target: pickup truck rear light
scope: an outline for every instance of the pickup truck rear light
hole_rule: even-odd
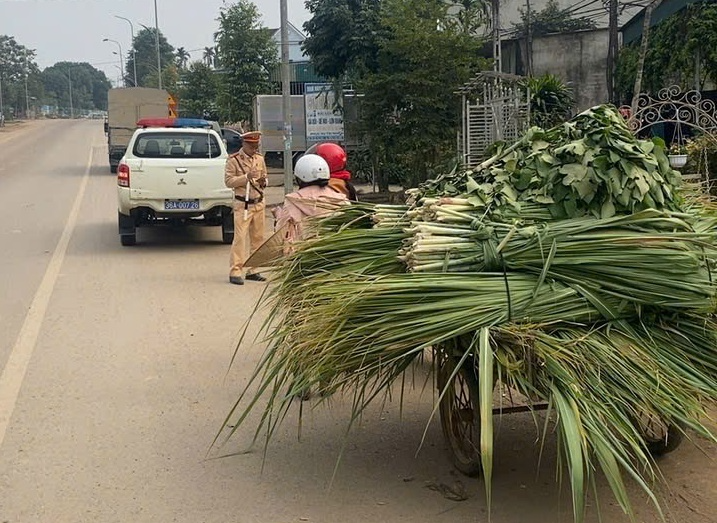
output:
[[[118,186],[123,187],[130,187],[130,167],[126,164],[122,163],[119,164],[117,172],[118,174],[117,176]]]

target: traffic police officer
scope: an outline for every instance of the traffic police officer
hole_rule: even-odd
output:
[[[244,273],[244,263],[252,252],[260,246],[264,240],[265,218],[265,204],[263,191],[267,184],[267,170],[263,156],[258,153],[261,133],[257,131],[250,131],[242,134],[242,147],[238,152],[231,155],[227,160],[225,168],[225,185],[233,189],[235,194],[234,211],[234,238],[231,249],[229,283],[240,285],[244,284],[244,279],[256,281],[266,281],[265,277],[258,273]]]

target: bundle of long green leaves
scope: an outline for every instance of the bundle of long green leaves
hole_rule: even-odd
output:
[[[706,405],[717,400],[717,348],[714,271],[717,254],[715,219],[709,205],[681,189],[680,175],[669,167],[662,142],[636,140],[612,106],[598,106],[549,131],[535,128],[475,169],[451,172],[414,190],[409,206],[353,205],[313,224],[315,234],[281,264],[265,301],[269,311],[264,328],[266,351],[249,384],[230,413],[231,435],[263,397],[267,398],[257,435],[266,430],[267,442],[291,405],[293,396],[318,385],[326,395],[346,390],[354,395],[351,424],[373,399],[381,396],[429,348],[449,348],[456,362],[474,366],[480,390],[481,457],[489,498],[493,456],[491,401],[496,378],[533,400],[548,403],[559,437],[562,461],[569,472],[576,522],[583,519],[586,493],[598,470],[604,473],[620,506],[632,516],[624,476],[636,480],[660,508],[651,489],[659,474],[640,420],[656,418],[680,431],[717,440],[707,425]]]

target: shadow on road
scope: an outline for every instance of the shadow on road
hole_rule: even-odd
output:
[[[430,423],[421,447],[421,440],[432,408],[429,393],[421,395],[420,407],[414,404],[404,409],[396,401],[370,408],[346,440],[346,418],[339,415],[348,409],[351,398],[338,396],[330,401],[329,408],[317,406],[315,400],[305,405],[300,442],[297,437],[297,403],[269,448],[264,462],[262,443],[257,443],[252,453],[214,460],[225,471],[232,468],[244,474],[254,474],[272,499],[288,502],[286,493],[301,492],[309,498],[330,494],[333,505],[344,506],[348,514],[358,510],[378,520],[382,506],[392,506],[396,510],[433,515],[433,521],[486,521],[487,511],[483,479],[463,476],[453,468],[437,417]],[[569,491],[555,483],[556,439],[549,436],[543,449],[543,464],[539,467],[540,448],[533,418],[528,413],[496,417],[495,467],[493,473],[493,504],[494,522],[520,521],[542,523],[549,521],[570,520]],[[236,440],[217,450],[218,456],[233,449],[240,452],[248,447],[255,427],[248,425],[237,434]],[[545,419],[539,414],[538,424]]]
[[[137,244],[130,248],[143,249],[161,248],[165,251],[167,247],[181,247],[183,251],[187,248],[196,249],[203,249],[209,246],[226,246],[228,255],[229,246],[222,243],[221,238],[221,227],[195,226],[171,226],[159,225],[161,226],[143,228],[137,229]],[[115,230],[118,244],[119,239]]]
[[[163,253],[176,254],[182,252],[199,252],[208,248],[216,249],[218,256],[226,255],[228,260],[230,246],[222,243],[220,227],[191,226],[187,227],[180,227],[162,226],[142,228],[137,230],[137,244],[130,247],[121,246],[117,223],[108,221],[102,222],[86,222],[77,224],[73,240],[73,253],[94,255],[120,251],[130,253]]]

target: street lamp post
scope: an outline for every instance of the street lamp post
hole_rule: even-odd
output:
[[[4,106],[3,102],[2,81],[2,72],[0,69],[0,126],[4,126]]]
[[[138,86],[137,81],[136,58],[136,51],[134,43],[134,31],[132,22],[127,18],[118,15],[114,15],[115,17],[126,21],[129,23],[131,31],[131,39],[132,37],[131,43],[132,47],[133,67],[133,86]]]
[[[118,70],[120,74],[120,79],[118,83],[118,85],[123,85],[121,86],[126,87],[126,80],[124,74],[124,70],[121,57],[119,55],[117,51],[113,51],[112,54],[118,56],[120,64],[121,65],[114,65]]]
[[[28,82],[28,77],[29,69],[27,57],[27,53],[25,53],[25,77],[24,82],[25,92],[26,104],[25,119],[29,119],[29,105]]]
[[[119,66],[115,64],[114,66],[117,70],[119,75],[117,84],[119,85],[122,81],[122,72]]]
[[[118,46],[119,50],[119,54],[120,66],[122,77],[122,83],[125,87],[127,85],[126,84],[124,72],[124,62],[121,44],[117,41],[112,39],[105,38],[104,37],[103,42],[112,42],[116,44]]]
[[[28,76],[26,71],[25,78],[25,92],[26,104],[25,119],[29,119],[29,104],[28,83]]]

